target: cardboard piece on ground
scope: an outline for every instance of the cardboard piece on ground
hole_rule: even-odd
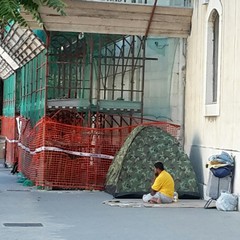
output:
[[[175,202],[168,204],[157,204],[145,203],[140,199],[123,199],[117,200],[119,199],[115,199],[111,200],[107,200],[102,203],[110,206],[123,207],[139,207],[158,208],[203,208],[206,202],[205,200],[183,200],[181,199],[177,201],[179,202]]]

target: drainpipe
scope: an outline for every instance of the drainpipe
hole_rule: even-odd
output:
[[[182,105],[183,103],[181,116],[182,124],[182,130],[180,134],[181,134],[182,138],[182,145],[184,149],[185,141],[185,103],[186,83],[186,39],[181,39],[180,42],[180,51],[181,51],[179,69],[179,78],[182,83],[183,86],[182,91],[182,97],[181,95],[182,101]]]

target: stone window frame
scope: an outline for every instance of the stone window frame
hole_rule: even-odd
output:
[[[204,75],[204,85],[205,83],[204,90],[204,116],[220,116],[220,98],[221,76],[221,43],[222,33],[221,35],[222,29],[222,6],[220,0],[211,0],[207,6],[206,23],[205,51],[204,64],[205,68]],[[219,18],[218,31],[218,37],[217,35],[218,40],[217,44],[211,40],[214,35],[216,29],[214,26],[214,21],[217,13]],[[215,52],[217,55],[217,59],[214,61],[216,65],[209,63],[213,60]],[[217,81],[214,83],[216,84],[214,89],[213,85],[213,81]],[[218,48],[216,52],[216,47]]]

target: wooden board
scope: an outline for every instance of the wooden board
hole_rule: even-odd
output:
[[[92,2],[73,0],[63,0],[67,4],[65,11],[67,16],[62,16],[53,9],[46,7],[41,7],[39,10],[46,30],[53,31],[82,32],[114,34],[137,35],[145,36],[145,34],[152,11],[152,6],[147,5],[125,4],[102,2]],[[168,7],[157,6],[152,21],[149,32],[149,36],[181,37],[187,37],[190,32],[192,9],[188,8]],[[31,28],[36,29],[36,23],[29,14],[23,12],[23,15],[27,20]]]

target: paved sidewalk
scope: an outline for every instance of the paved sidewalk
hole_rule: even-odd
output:
[[[0,240],[94,240],[98,239],[105,240],[109,239],[112,240],[154,240],[158,239],[171,240],[201,240],[205,239],[218,240],[235,240],[240,238],[240,212],[220,212],[215,209],[193,208],[127,208],[113,207],[103,204],[103,201],[112,199],[112,196],[103,192],[75,191],[45,191],[23,186],[17,182],[17,176],[10,174],[10,170],[0,166],[0,198],[1,202],[0,211]],[[30,226],[26,227],[14,226],[4,226],[8,223],[13,224],[17,223],[21,224],[25,223],[40,224],[43,226]]]

